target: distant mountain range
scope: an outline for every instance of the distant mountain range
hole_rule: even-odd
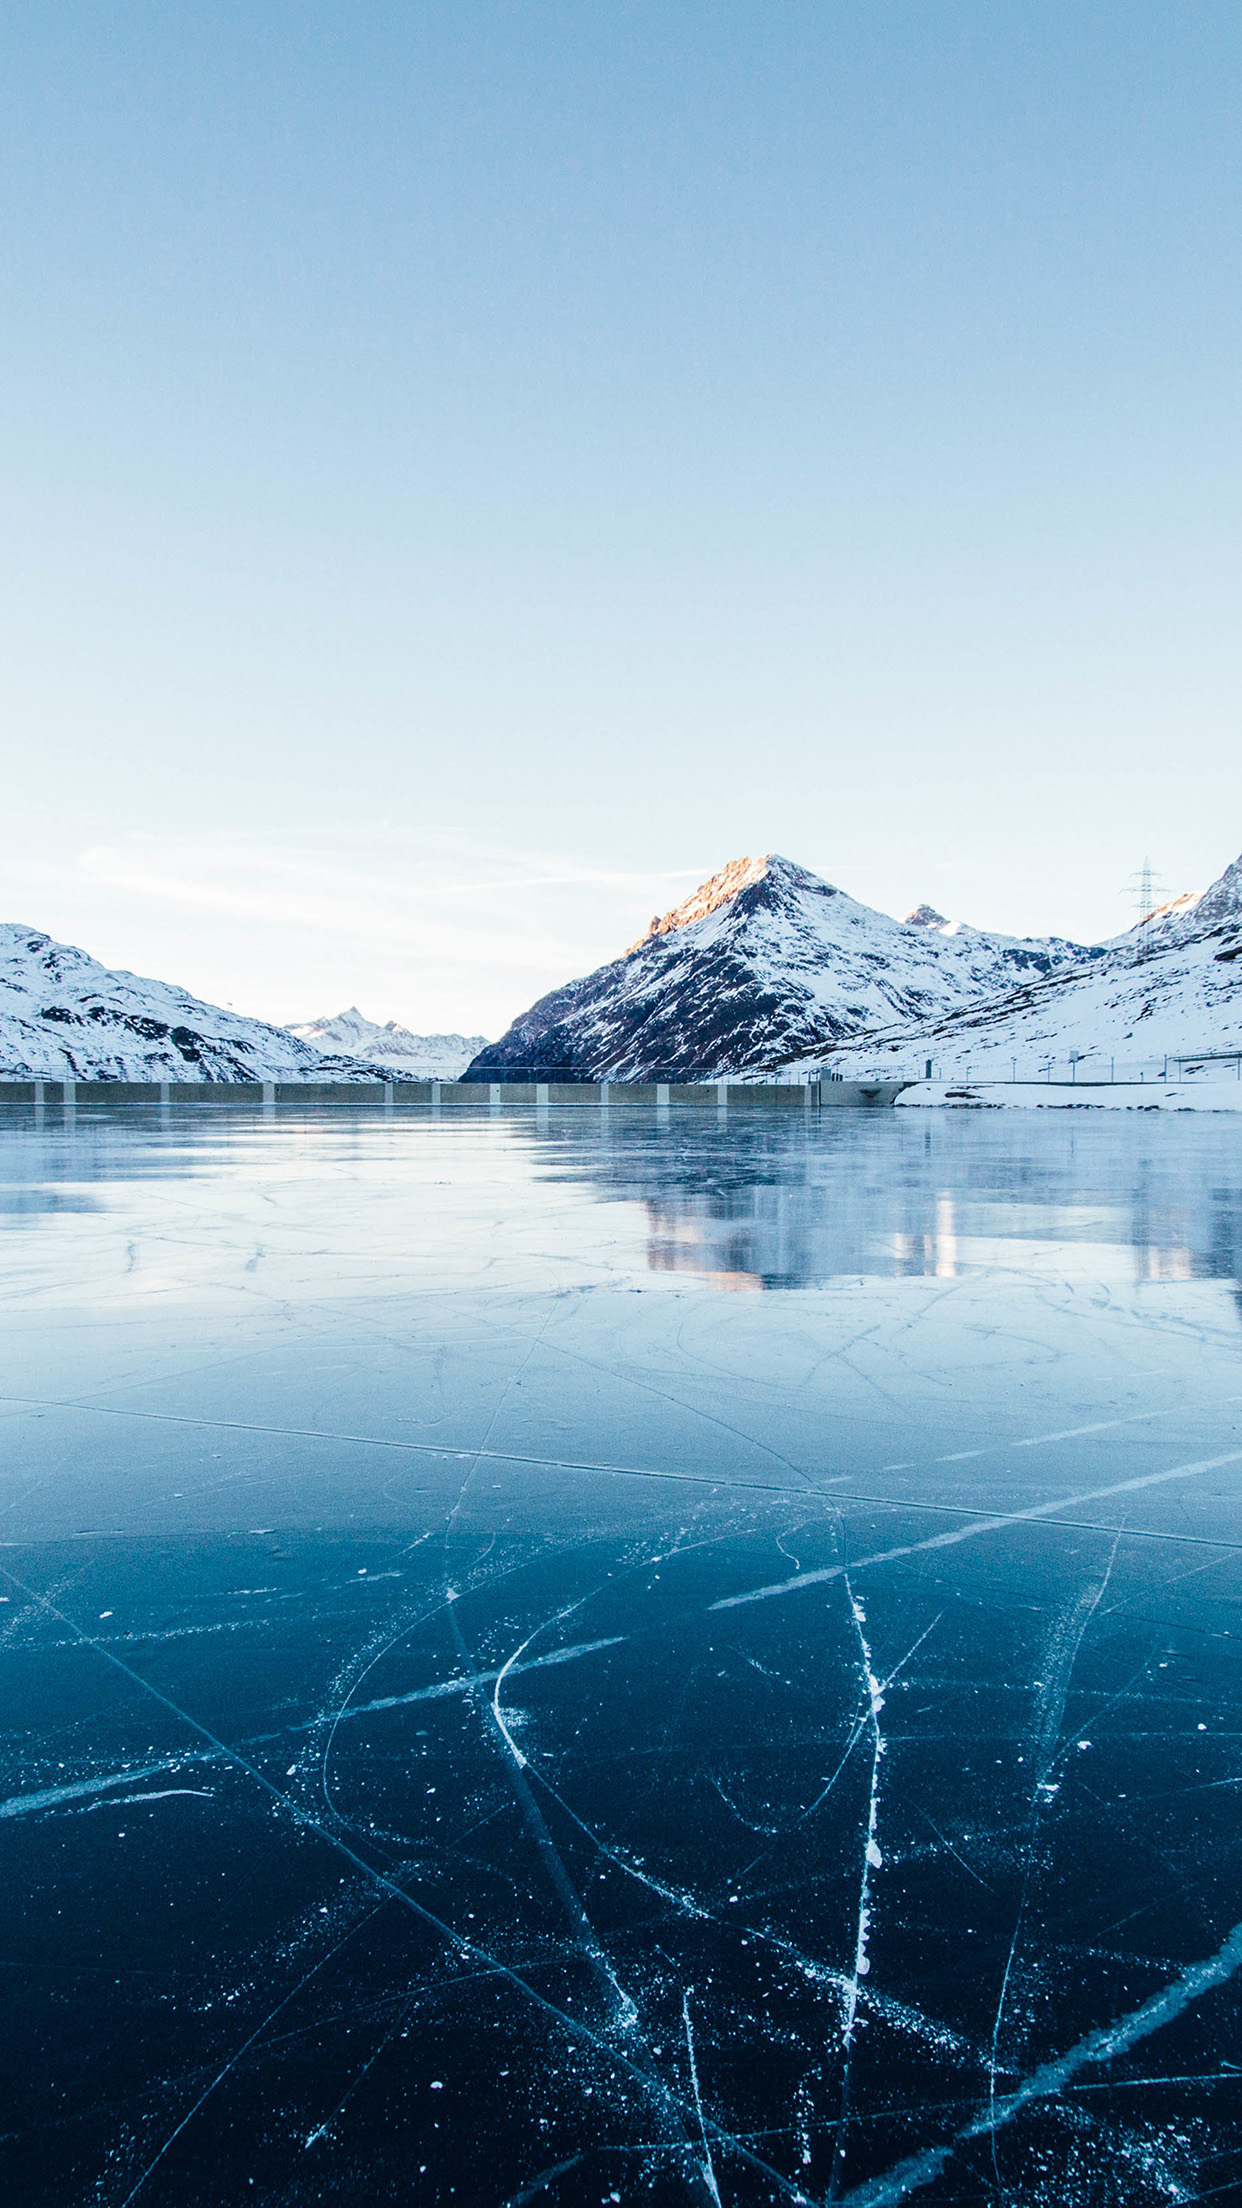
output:
[[[776,854],[734,861],[668,914],[654,918],[644,937],[608,965],[543,997],[473,1060],[465,1078],[478,1081],[538,1071],[560,1079],[708,1078],[768,1069],[775,1061],[832,1047],[877,1028],[920,1028],[1025,984],[1093,963],[1105,951],[1055,938],[1017,939],[950,922],[926,904],[900,922],[860,903],[820,877]]]
[[[1181,898],[1112,943],[1088,946],[1056,938],[1012,938],[950,921],[926,904],[899,921],[865,906],[803,867],[775,854],[733,862],[651,926],[622,956],[538,1000],[495,1044],[457,1034],[426,1036],[366,1019],[357,1008],[285,1029],[210,1005],[171,984],[118,972],[34,929],[0,923],[0,1078],[238,1081],[705,1079],[811,1070],[910,1077],[932,1059],[937,1077],[1006,1078],[1016,1063],[1024,1076],[1076,1052],[1096,1066],[1242,1050],[1242,858],[1201,896]]]
[[[974,1081],[1035,1077],[1047,1067],[1066,1077],[1071,1052],[1078,1060],[1080,1078],[1151,1076],[1166,1056],[1206,1065],[1242,1050],[1242,864],[1239,857],[1203,895],[1181,897],[1136,928],[1098,950],[1089,963],[1052,973],[931,1020],[907,1018],[807,1058],[803,1071],[819,1056],[844,1077],[923,1069],[929,1059],[939,1080],[969,1077]]]
[[[303,1035],[205,1003],[173,985],[105,967],[86,953],[21,925],[0,923],[0,1078],[224,1082],[261,1081],[366,1081],[419,1078],[399,1060],[324,1049]],[[447,1042],[457,1071],[481,1038],[409,1038],[430,1043]],[[362,1027],[378,1036],[386,1032],[362,1021]]]
[[[482,1035],[467,1037],[457,1034],[417,1035],[392,1020],[382,1025],[366,1019],[356,1006],[343,1012],[304,1023],[291,1023],[288,1032],[319,1050],[353,1055],[386,1069],[390,1078],[456,1081],[477,1052],[485,1048],[488,1040]]]

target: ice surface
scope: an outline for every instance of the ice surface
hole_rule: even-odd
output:
[[[467,1110],[121,1104],[0,1114],[0,1232],[4,1238],[0,1848],[6,1909],[6,2200],[174,2208],[247,2202],[984,2202],[1070,2208],[1225,2198],[1242,2185],[1242,1849],[1238,1821],[1242,1596],[1242,1173],[1236,1121],[1200,1116],[654,1110],[650,1103],[490,1109]]]

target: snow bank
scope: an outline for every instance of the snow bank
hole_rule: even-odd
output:
[[[1062,1083],[1014,1083],[918,1082],[904,1089],[895,1100],[898,1107],[923,1107],[1150,1110],[1242,1113],[1242,1081],[1212,1081],[1101,1085]]]

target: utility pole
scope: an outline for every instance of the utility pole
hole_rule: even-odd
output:
[[[1150,923],[1162,900],[1163,884],[1161,877],[1153,869],[1149,856],[1145,856],[1142,866],[1130,879],[1123,894],[1127,894],[1138,910],[1138,952],[1141,957],[1148,950],[1150,938]]]

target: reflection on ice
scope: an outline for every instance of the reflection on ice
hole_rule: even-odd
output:
[[[284,1110],[79,1108],[72,1131],[11,1116],[0,1138],[6,1207],[0,1664],[11,2109],[0,2148],[12,2200],[175,2208],[211,2201],[698,2202],[993,2203],[1035,2208],[1224,2198],[1242,2185],[1242,1858],[1236,1818],[1242,1619],[1242,1181],[1234,1135],[1204,1120],[1119,1125],[767,1115],[496,1113],[462,1118]]]
[[[1179,1153],[1154,1130],[1120,1139],[1098,1123],[1059,1140],[1043,1127],[1029,1137],[1010,1119],[981,1126],[948,1116],[933,1130],[887,1114],[877,1125],[832,1119],[827,1124],[731,1128],[722,1143],[688,1119],[657,1158],[648,1141],[615,1144],[584,1168],[597,1187],[643,1202],[649,1223],[648,1260],[654,1270],[679,1271],[739,1285],[804,1286],[852,1273],[947,1278],[996,1264],[1016,1238],[1075,1246],[1129,1253],[1124,1264],[1134,1277],[1156,1279],[1234,1278],[1242,1265],[1242,1214],[1229,1172],[1237,1137],[1217,1126]],[[1204,1178],[1204,1163],[1215,1156],[1223,1160],[1223,1185]],[[576,1154],[569,1170],[579,1178],[585,1162]]]

